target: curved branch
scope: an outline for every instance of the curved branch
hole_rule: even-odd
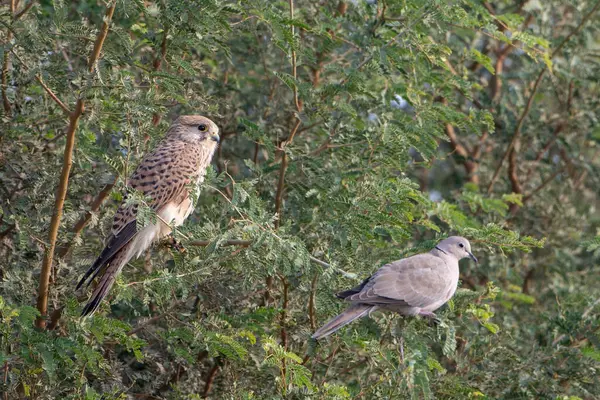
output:
[[[77,101],[73,112],[70,114],[66,137],[67,139],[64,152],[63,166],[55,199],[54,211],[52,217],[49,230],[49,245],[45,253],[40,277],[37,302],[37,308],[40,313],[40,317],[36,321],[36,327],[43,329],[46,327],[46,319],[48,300],[50,279],[60,223],[67,192],[75,142],[75,136],[80,118],[84,111],[85,107],[83,98],[80,97]],[[116,1],[113,1],[106,11],[103,24],[97,38],[88,63],[88,72],[92,72],[97,62],[104,42],[108,33],[109,26],[116,7]]]

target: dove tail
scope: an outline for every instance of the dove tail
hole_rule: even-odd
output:
[[[353,304],[340,314],[329,321],[312,335],[312,338],[316,340],[329,336],[344,326],[359,318],[363,317],[376,308],[378,306],[361,304]]]
[[[107,262],[105,267],[96,269],[92,278],[98,275],[103,274],[94,290],[90,299],[84,308],[81,315],[84,316],[92,315],[99,307],[102,301],[106,296],[115,282],[116,278],[121,271],[123,267],[133,255],[131,251],[132,243],[129,243],[121,249]]]

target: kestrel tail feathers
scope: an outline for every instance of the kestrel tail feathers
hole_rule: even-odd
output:
[[[137,204],[126,205],[125,199],[116,212],[111,232],[105,248],[77,285],[77,290],[86,283],[89,285],[96,277],[101,277],[89,301],[83,310],[82,315],[91,315],[96,311],[110,290],[122,268],[134,257],[138,257],[156,241],[171,232],[171,225],[178,226],[192,213],[194,204],[188,189],[189,185],[201,183],[219,142],[218,128],[214,122],[202,116],[181,116],[170,127],[165,138],[155,150],[144,158],[129,180],[129,186],[151,200],[148,205],[158,216],[156,223],[149,224],[137,231]]]

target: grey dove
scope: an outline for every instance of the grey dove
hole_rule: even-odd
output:
[[[157,214],[157,221],[138,230],[136,218],[138,209],[138,204],[127,205],[125,199],[115,214],[112,229],[105,248],[77,285],[77,290],[87,282],[91,283],[96,277],[101,276],[89,301],[82,311],[83,316],[93,314],[109,291],[124,266],[134,257],[138,257],[153,243],[171,232],[171,226],[180,226],[194,209],[194,202],[188,188],[195,184],[197,191],[219,142],[219,129],[214,122],[203,116],[181,116],[170,126],[165,138],[154,151],[144,157],[128,182],[129,187],[142,193],[149,199],[148,206]]]
[[[338,293],[337,297],[345,300],[351,304],[346,310],[329,321],[314,333],[312,337],[317,340],[328,336],[355,320],[369,314],[378,309],[396,312],[408,316],[418,315],[434,319],[437,318],[433,312],[446,303],[454,294],[457,288],[459,276],[459,260],[468,257],[477,262],[476,258],[471,252],[471,246],[467,239],[457,236],[453,236],[439,242],[431,251],[413,256],[386,264],[355,288]]]

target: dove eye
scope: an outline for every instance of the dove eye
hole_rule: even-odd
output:
[[[464,244],[463,243],[459,243],[459,247],[462,248],[464,248]]]
[[[207,126],[204,124],[202,124],[198,126],[198,130],[201,132],[203,132],[207,131]]]

